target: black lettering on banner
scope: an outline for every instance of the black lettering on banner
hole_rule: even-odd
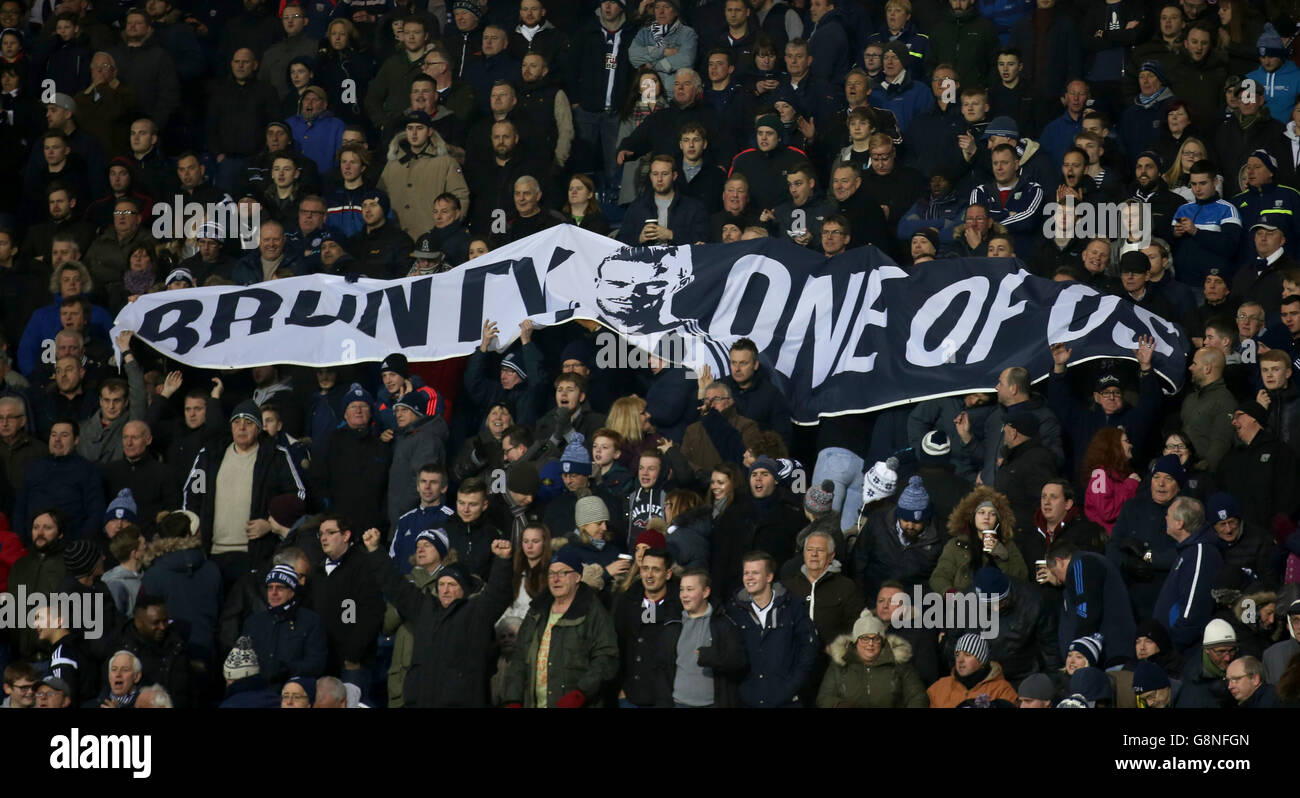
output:
[[[427,343],[428,323],[431,307],[431,297],[432,277],[425,277],[410,284],[411,294],[409,303],[404,286],[394,286],[367,294],[367,303],[357,327],[362,332],[372,338],[376,338],[379,314],[385,295],[388,300],[390,318],[400,347],[422,346]]]
[[[350,294],[343,295],[338,312],[334,315],[324,314],[315,314],[323,292],[313,290],[299,291],[285,324],[306,327],[324,327],[336,322],[351,323],[356,314],[357,304],[357,296]]]
[[[205,347],[210,347],[224,342],[230,338],[232,325],[238,322],[249,322],[248,335],[254,335],[266,332],[272,328],[275,315],[280,309],[283,303],[283,297],[271,290],[256,288],[247,288],[243,290],[222,294],[218,298],[212,326],[212,333]],[[243,317],[236,317],[241,299],[252,299],[258,304],[251,315]]]
[[[458,332],[458,342],[480,341],[482,336],[483,314],[486,279],[488,275],[504,275],[510,271],[513,261],[500,261],[480,266],[463,266],[464,274],[462,285],[460,322]]]
[[[174,349],[176,355],[185,355],[201,342],[199,332],[189,325],[202,316],[204,306],[202,300],[188,299],[170,302],[151,309],[145,313],[137,333],[143,340],[154,343],[169,339],[176,341]],[[174,318],[168,318],[172,313],[176,314]]]

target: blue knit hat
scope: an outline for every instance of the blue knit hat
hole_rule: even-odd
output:
[[[314,704],[315,702],[317,679],[313,677],[299,676],[294,676],[287,681],[299,684],[306,692],[309,704]]]
[[[1255,158],[1259,160],[1268,168],[1271,173],[1276,174],[1278,171],[1278,163],[1276,158],[1273,154],[1262,148],[1260,148],[1251,152],[1248,158]]]
[[[1069,646],[1067,652],[1079,652],[1087,659],[1090,667],[1094,667],[1099,664],[1102,650],[1102,641],[1100,635],[1091,635],[1073,640]]]
[[[104,523],[114,519],[126,520],[135,523],[138,519],[138,508],[130,488],[123,488],[108,506],[103,518]]]
[[[357,402],[364,402],[368,407],[374,405],[374,397],[358,383],[352,383],[344,397],[341,405],[344,410],[352,403]]]
[[[566,474],[585,475],[589,476],[591,472],[592,460],[586,449],[584,436],[575,432],[573,438],[565,448],[561,458],[562,473]]]
[[[1210,523],[1215,523],[1232,518],[1242,519],[1242,514],[1239,504],[1232,495],[1222,492],[1217,492],[1209,497],[1206,506],[1206,516]]]
[[[1167,474],[1176,480],[1180,487],[1185,487],[1186,483],[1186,473],[1178,457],[1172,454],[1167,454],[1157,458],[1153,466],[1152,473],[1163,473]]]
[[[583,563],[579,554],[574,548],[567,546],[555,553],[552,559],[551,564],[560,563],[569,567],[580,575],[583,570]]]
[[[378,201],[385,216],[390,212],[391,204],[389,197],[387,193],[377,188],[372,188],[362,192],[359,202],[363,203],[367,200],[373,199]]]
[[[1140,66],[1139,73],[1143,71],[1151,72],[1158,80],[1162,87],[1168,86],[1168,81],[1166,78],[1163,68],[1160,63],[1154,60],[1146,60]]]
[[[253,400],[249,399],[241,402],[236,406],[230,418],[230,422],[232,423],[241,418],[252,421],[259,430],[262,428],[262,424],[261,411]]]
[[[1009,594],[1011,586],[1010,579],[1003,571],[993,566],[985,566],[977,570],[973,578],[974,587],[981,601],[988,603],[996,603],[1006,598]]]
[[[1083,695],[1088,702],[1093,705],[1100,700],[1114,701],[1114,692],[1109,678],[1105,672],[1095,667],[1088,667],[1077,670],[1071,677],[1069,684],[1069,688],[1072,693]]]
[[[440,557],[446,557],[450,547],[448,535],[442,529],[427,529],[420,532],[416,537],[417,544],[421,540],[428,540],[438,551]]]
[[[526,380],[528,376],[525,370],[521,356],[517,353],[512,353],[505,356],[502,360],[500,365],[500,369],[507,369],[517,374],[521,380]]]
[[[1133,668],[1133,690],[1135,695],[1172,686],[1169,678],[1162,668],[1149,660],[1142,660]]]
[[[920,476],[913,475],[909,479],[908,483],[900,495],[897,503],[896,516],[899,521],[927,522],[932,514],[932,503]]]
[[[1260,57],[1275,57],[1284,59],[1288,58],[1287,49],[1282,38],[1271,23],[1266,23],[1260,36],[1257,41],[1257,52]]]
[[[570,342],[563,350],[560,359],[560,365],[569,360],[577,360],[589,369],[594,371],[597,367],[596,360],[596,351],[593,345],[586,339],[578,339]]]
[[[295,570],[290,565],[280,564],[271,568],[266,575],[264,584],[268,586],[274,583],[279,583],[284,585],[294,592],[298,591],[299,579]]]
[[[764,455],[758,457],[751,465],[749,471],[750,474],[759,469],[767,469],[775,479],[781,471],[781,465],[774,459],[768,456]]]

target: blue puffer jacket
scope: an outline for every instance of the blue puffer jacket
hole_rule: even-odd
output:
[[[1186,203],[1174,213],[1174,224],[1181,218],[1190,218],[1197,229],[1197,234],[1176,237],[1174,255],[1177,266],[1176,279],[1196,289],[1202,288],[1207,271],[1214,266],[1224,270],[1223,278],[1231,284],[1243,232],[1241,219],[1235,206],[1215,193],[1210,198]]]
[[[1212,527],[1206,527],[1177,544],[1177,558],[1160,592],[1155,609],[1155,619],[1169,630],[1174,645],[1181,652],[1199,648],[1205,626],[1211,619],[1216,607],[1211,590],[1223,565],[1219,540]]]
[[[18,371],[28,378],[42,361],[46,346],[45,341],[49,341],[50,362],[52,362],[54,351],[52,342],[56,334],[63,329],[60,315],[61,297],[56,297],[55,301],[36,310],[32,315],[18,343]],[[92,305],[89,331],[94,337],[107,340],[114,321],[105,309],[96,305]]]
[[[934,105],[934,96],[929,86],[912,80],[911,76],[906,74],[901,84],[887,84],[874,90],[868,99],[869,104],[873,107],[888,109],[895,115],[901,132],[907,134],[909,125],[916,116]]]
[[[211,662],[215,641],[215,632],[222,601],[222,579],[219,567],[204,556],[201,536],[194,535],[182,538],[157,538],[150,545],[146,558],[148,562],[141,584],[145,593],[164,598],[171,618],[187,621],[190,627],[189,646],[191,658]]]
[[[798,695],[811,673],[819,647],[817,633],[802,600],[790,593],[778,582],[772,582],[773,602],[762,627],[753,611],[750,596],[741,588],[725,610],[739,628],[749,661],[749,671],[739,686],[741,706],[756,708],[800,707]]]

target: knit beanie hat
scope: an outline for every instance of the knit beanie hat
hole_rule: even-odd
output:
[[[507,472],[506,484],[509,491],[523,495],[536,496],[540,488],[540,475],[536,465],[527,461],[519,461],[510,466]]]
[[[524,368],[522,358],[518,353],[510,353],[503,358],[499,368],[509,370],[517,374],[521,380],[526,380],[528,376]]]
[[[1144,660],[1137,663],[1133,670],[1133,690],[1135,695],[1172,686],[1169,678],[1163,669],[1149,660]]]
[[[1139,72],[1149,72],[1155,76],[1162,87],[1167,86],[1168,82],[1163,68],[1159,62],[1155,60],[1148,60],[1141,63],[1139,68]]]
[[[62,556],[67,574],[73,577],[82,577],[92,573],[102,556],[99,550],[93,543],[83,540],[77,540],[68,544]]]
[[[988,603],[996,603],[1001,601],[1009,595],[1011,585],[1009,577],[1005,573],[995,566],[985,566],[977,570],[973,578],[974,588],[981,601]]]
[[[406,408],[416,415],[422,417],[427,415],[428,405],[427,397],[414,390],[403,395],[394,402],[394,409],[401,407]]]
[[[1287,59],[1287,49],[1281,37],[1272,23],[1266,23],[1260,36],[1257,41],[1257,49],[1259,57],[1273,57]]]
[[[588,524],[602,522],[608,522],[610,518],[608,508],[603,499],[597,496],[585,496],[576,502],[574,511],[575,527],[580,528]]]
[[[565,448],[561,458],[562,474],[590,475],[592,463],[590,455],[585,447],[585,440],[582,434],[574,432],[573,438]]]
[[[273,566],[268,572],[265,579],[265,585],[268,586],[274,583],[278,583],[286,586],[292,591],[297,592],[299,584],[298,576],[295,570],[289,565],[282,564]]]
[[[476,0],[455,0],[452,11],[464,11],[470,13],[477,19],[481,18],[483,14],[483,10]]]
[[[235,408],[229,420],[232,424],[237,420],[242,418],[252,421],[256,427],[260,430],[262,429],[262,421],[261,412],[256,403],[252,399],[241,401]]]
[[[780,116],[774,113],[770,113],[759,116],[755,123],[755,130],[765,127],[770,128],[780,134],[783,128],[781,121]]]
[[[901,521],[928,522],[932,513],[932,503],[920,476],[914,475],[909,478],[908,484],[899,497],[896,512],[897,519]]]
[[[866,471],[863,484],[863,503],[867,504],[887,498],[893,495],[895,491],[898,477],[897,470],[899,463],[896,457],[890,457],[883,461],[878,461]]]
[[[917,453],[918,461],[924,464],[937,465],[949,462],[951,453],[951,443],[946,434],[940,430],[932,430],[923,436],[920,449]]]
[[[1135,638],[1147,638],[1157,645],[1161,652],[1173,652],[1172,640],[1166,628],[1158,621],[1154,619],[1149,619],[1137,625]]]
[[[351,404],[357,402],[363,402],[369,407],[374,405],[374,397],[358,383],[352,383],[350,386],[341,403],[341,407],[345,409]]]
[[[1092,705],[1101,700],[1114,701],[1114,695],[1113,688],[1109,678],[1105,672],[1095,667],[1088,667],[1077,670],[1070,678],[1069,687],[1072,693],[1082,694]]]
[[[596,352],[592,343],[585,339],[577,339],[569,343],[562,351],[560,359],[560,365],[569,360],[577,360],[589,369],[594,371],[597,367],[596,360]]]
[[[819,486],[814,486],[807,491],[804,500],[804,509],[814,516],[820,516],[831,512],[833,508],[834,492],[834,482],[825,479]]]
[[[763,455],[756,458],[749,468],[750,475],[755,471],[761,469],[766,469],[775,479],[781,471],[781,465],[773,458],[767,455]]]
[[[268,506],[268,513],[271,519],[283,527],[290,528],[307,512],[304,501],[295,494],[279,494],[272,498]]]
[[[978,633],[972,632],[968,632],[959,639],[956,644],[955,651],[964,652],[974,657],[982,663],[987,663],[989,660],[989,652],[987,643]]]
[[[1152,473],[1164,473],[1175,479],[1180,488],[1185,486],[1186,482],[1186,473],[1178,457],[1172,454],[1167,454],[1157,458],[1153,466]]]
[[[235,645],[228,654],[223,665],[223,675],[225,679],[234,681],[256,675],[260,672],[259,662],[250,637],[245,635],[238,638]]]
[[[657,529],[646,529],[634,540],[634,548],[643,544],[647,545],[649,549],[667,549],[667,541],[665,535]]]
[[[470,575],[460,564],[455,563],[446,566],[438,572],[437,578],[440,580],[445,577],[454,578],[460,586],[466,598],[470,596],[474,593],[474,585]]]
[[[402,353],[393,353],[382,361],[380,368],[381,373],[391,371],[404,378],[409,377],[409,368],[407,359]]]
[[[431,543],[439,553],[440,558],[446,557],[450,547],[448,535],[440,529],[427,529],[420,532],[416,537],[417,544],[421,540],[425,540]]]
[[[1073,640],[1068,647],[1068,652],[1078,652],[1086,658],[1090,668],[1099,665],[1102,649],[1102,641],[1100,635],[1091,635]]]
[[[565,565],[580,575],[583,570],[583,564],[580,554],[572,547],[566,546],[554,554],[551,563],[554,564],[559,563]]]
[[[123,488],[108,506],[102,520],[106,523],[111,520],[118,519],[134,522],[138,521],[138,509],[130,488]]]
[[[1228,643],[1237,643],[1237,637],[1235,631],[1229,622],[1217,618],[1210,621],[1204,628],[1202,646],[1206,648]]]
[[[884,636],[886,629],[885,625],[879,620],[871,609],[864,609],[852,627],[852,636],[854,641],[864,636],[873,635]]]
[[[1050,679],[1046,674],[1036,673],[1025,678],[1021,683],[1017,691],[1019,697],[1035,700],[1053,700],[1054,690]]]
[[[1206,517],[1211,523],[1215,523],[1233,518],[1241,519],[1242,515],[1239,504],[1229,493],[1217,492],[1209,497],[1206,506]]]
[[[300,676],[294,676],[287,681],[289,682],[299,684],[306,692],[309,704],[315,704],[317,678],[312,677]]]

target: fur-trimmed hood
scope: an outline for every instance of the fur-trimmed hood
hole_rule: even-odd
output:
[[[142,566],[147,569],[157,560],[165,555],[188,550],[201,549],[202,539],[200,535],[190,535],[185,537],[165,538],[157,538],[150,543],[142,558]],[[201,551],[197,551],[200,562],[204,559]]]
[[[401,130],[395,134],[389,144],[387,152],[387,161],[399,160],[410,155],[411,151],[407,141],[405,130]],[[431,157],[448,155],[447,144],[436,130],[431,130],[430,143],[424,154]]]
[[[954,509],[949,517],[947,525],[950,536],[955,537],[967,536],[971,531],[975,512],[978,506],[985,501],[992,501],[999,517],[999,537],[1004,542],[1008,542],[1013,538],[1016,520],[1007,497],[990,487],[981,485],[977,487],[964,497]]]
[[[883,647],[880,656],[871,667],[893,664],[904,664],[912,660],[913,653],[910,643],[896,635],[887,633],[885,636],[888,646]],[[850,633],[837,636],[830,646],[830,658],[838,666],[849,664],[864,664],[855,649],[855,641]]]

